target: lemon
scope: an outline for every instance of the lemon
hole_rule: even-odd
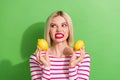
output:
[[[74,50],[76,51],[81,49],[84,45],[84,41],[82,40],[77,40],[74,44]]]
[[[46,40],[44,39],[38,39],[38,41],[37,45],[43,50],[47,50],[48,46],[48,44]]]

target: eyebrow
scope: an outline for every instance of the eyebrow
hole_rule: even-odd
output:
[[[67,22],[62,22],[64,23],[60,23],[63,24],[67,24]],[[57,24],[55,23],[51,23],[50,25],[53,24]]]
[[[67,22],[63,22],[62,24],[67,24]]]

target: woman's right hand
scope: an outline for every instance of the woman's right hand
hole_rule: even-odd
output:
[[[37,48],[35,52],[35,54],[37,58],[38,61],[42,63],[45,67],[50,67],[50,62],[48,52],[48,50],[45,51],[45,55],[44,55],[40,52],[42,52],[42,50],[38,45]]]

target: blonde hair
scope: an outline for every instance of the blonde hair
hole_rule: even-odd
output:
[[[73,40],[73,30],[72,21],[70,17],[66,12],[60,11],[56,11],[52,13],[48,18],[46,22],[46,24],[44,30],[44,37],[47,41],[49,45],[49,48],[52,44],[52,39],[50,37],[49,33],[50,25],[50,21],[55,17],[59,16],[63,17],[66,21],[68,25],[69,30],[69,34],[68,37],[67,42],[69,46],[72,46]]]

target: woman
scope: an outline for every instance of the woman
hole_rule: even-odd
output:
[[[85,52],[84,47],[78,51],[74,51],[71,47],[73,40],[73,32],[71,19],[68,14],[62,11],[57,11],[53,13],[48,17],[48,18],[46,22],[45,33],[44,32],[44,37],[47,41],[49,45],[49,47],[46,51],[42,51],[38,46],[34,54],[31,55],[30,60],[30,68],[31,72],[32,80],[89,80],[90,66],[90,56]]]

